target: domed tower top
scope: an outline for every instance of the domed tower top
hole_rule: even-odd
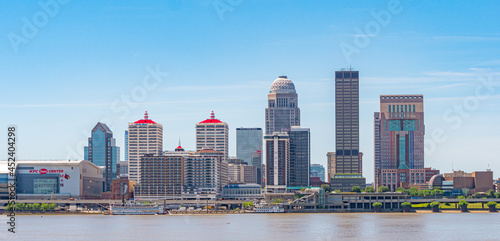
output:
[[[295,87],[292,81],[287,78],[287,76],[279,76],[272,84],[271,86],[270,93],[296,93]]]

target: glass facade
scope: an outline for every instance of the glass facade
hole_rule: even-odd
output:
[[[319,177],[322,182],[325,182],[325,170],[324,166],[323,166],[319,164],[312,164],[310,168],[310,176],[313,177]]]
[[[262,176],[261,172],[262,160],[262,152],[263,132],[261,128],[237,128],[237,137],[236,141],[237,149],[237,158],[242,160],[250,165],[257,167],[257,183],[262,185]]]
[[[361,174],[361,166],[359,162],[359,79],[359,71],[336,71],[335,76],[335,116],[336,160],[336,174],[349,173],[356,173]]]
[[[0,199],[8,199],[8,174],[0,174]]]
[[[290,163],[288,169],[288,174],[287,176],[288,180],[288,186],[299,187],[310,187],[310,130],[307,128],[293,128],[288,132],[290,141]]]
[[[58,180],[53,178],[51,179],[42,179],[38,178],[33,180],[33,193],[36,194],[46,194],[57,193],[58,187]]]
[[[85,159],[93,163],[98,166],[102,166],[106,168],[105,169],[103,176],[105,180],[105,184],[104,191],[110,191],[112,179],[117,179],[117,164],[119,161],[119,147],[116,146],[115,140],[111,131],[107,126],[107,125],[99,122],[91,131],[91,136],[88,140],[88,145],[84,149],[85,155]]]

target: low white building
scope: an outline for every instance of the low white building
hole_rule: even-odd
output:
[[[77,161],[68,161],[54,160],[44,161],[18,161],[16,169],[16,191],[18,199],[40,199],[69,198],[92,199],[100,198],[104,186],[103,169],[88,161],[83,160]]]

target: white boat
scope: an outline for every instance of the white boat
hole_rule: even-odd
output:
[[[109,211],[111,215],[151,215],[164,214],[166,213],[162,206],[158,205],[143,205],[131,204],[127,204],[123,206],[110,204],[110,208]]]
[[[255,213],[284,213],[285,211],[283,207],[284,206],[278,205],[257,205],[255,208]]]

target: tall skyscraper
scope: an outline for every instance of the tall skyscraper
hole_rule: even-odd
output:
[[[163,148],[163,128],[162,124],[157,123],[148,118],[148,113],[146,111],[143,119],[128,124],[128,147],[129,169],[129,179],[132,181],[140,182],[141,161],[141,157],[146,154],[161,155]]]
[[[287,175],[289,167],[290,159],[290,140],[287,132],[276,132],[272,135],[267,135],[264,137],[266,144],[266,186],[273,186],[282,185],[286,186],[288,180]]]
[[[279,76],[272,84],[268,96],[268,106],[266,109],[266,117],[265,135],[273,135],[274,132],[290,131],[291,126],[300,126],[300,110],[298,107],[298,97],[293,82],[286,77],[288,76]]]
[[[125,131],[124,139],[125,149],[125,153],[123,154],[125,154],[124,158],[125,156],[125,161],[129,162],[128,161],[128,130]],[[127,174],[128,176],[128,173]]]
[[[353,185],[362,187],[366,185],[365,180],[362,175],[359,152],[359,71],[345,70],[335,71],[335,143],[336,147],[335,168],[335,175],[331,182],[333,189],[339,189],[342,191],[350,191]]]
[[[205,149],[209,148],[223,153],[224,159],[228,160],[228,138],[229,128],[227,123],[223,122],[218,119],[215,119],[215,115],[213,111],[212,112],[210,118],[200,122],[196,126],[196,150],[200,151],[205,148]]]
[[[240,159],[249,164],[257,168],[257,183],[262,185],[262,173],[261,169],[262,163],[262,152],[263,134],[261,128],[237,128],[236,139],[237,150],[236,154],[238,159]]]
[[[117,179],[117,171],[119,159],[120,158],[119,147],[116,146],[116,141],[113,137],[113,133],[106,124],[98,122],[91,132],[91,136],[88,140],[88,146],[84,146],[84,158],[98,166],[104,166],[105,168],[103,173],[105,188],[104,186],[104,191],[109,191],[111,186],[112,179]]]
[[[424,117],[423,95],[380,95],[380,112],[374,113],[374,122],[375,134],[374,138],[375,156],[375,160],[374,158],[376,183],[380,182],[380,171],[387,169],[424,169],[424,136],[425,132]]]
[[[292,126],[290,131],[288,132],[290,144],[290,161],[288,170],[287,175],[288,180],[287,183],[288,186],[299,187],[310,187],[310,128],[301,128],[297,126]]]

